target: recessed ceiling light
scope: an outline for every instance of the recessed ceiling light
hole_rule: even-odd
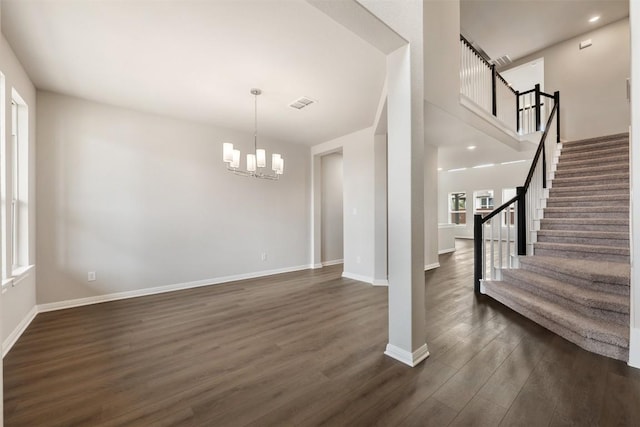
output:
[[[593,23],[599,20],[600,18],[600,16],[594,16],[589,19],[590,24],[591,23]]]
[[[528,160],[516,160],[514,161],[509,161],[500,163],[503,165],[513,164],[525,162]]]
[[[473,150],[477,147],[475,146],[471,145],[473,146],[468,146],[467,149],[469,150]]]
[[[466,170],[468,168],[462,167],[464,168],[460,168],[452,169],[448,170],[448,172],[454,172]]]
[[[483,164],[479,165],[473,166],[473,168],[485,168],[494,166],[496,164]]]
[[[441,171],[443,170],[443,168],[439,168],[436,170]]]

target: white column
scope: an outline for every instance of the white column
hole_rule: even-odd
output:
[[[322,180],[321,169],[321,154],[312,154],[312,173],[311,192],[312,196],[311,213],[312,216],[310,220],[312,225],[311,246],[311,264],[312,268],[322,268],[321,251],[321,239],[322,233],[321,226],[322,222],[321,211],[321,184]]]
[[[422,77],[421,64],[412,64],[412,50],[409,44],[387,55],[388,83],[388,168],[389,286],[389,339],[385,354],[411,366],[415,366],[429,355],[425,339],[424,264],[424,166],[423,162],[424,150],[423,103]],[[416,66],[418,73],[412,71],[412,65]],[[414,61],[421,62],[420,55]]]
[[[424,225],[425,229],[424,264],[424,269],[428,270],[439,267],[438,249],[438,185],[437,158],[438,150],[437,146],[425,143],[424,154]]]
[[[374,135],[374,251],[374,279],[373,284],[379,286],[384,286],[388,285],[387,246],[388,245],[387,238],[387,138],[386,134]]]

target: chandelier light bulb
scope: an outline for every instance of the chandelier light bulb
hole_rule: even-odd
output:
[[[227,142],[223,143],[223,161],[227,163],[231,163],[233,160],[233,151],[234,151],[232,143],[225,143]]]

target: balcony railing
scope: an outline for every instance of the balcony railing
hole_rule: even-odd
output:
[[[547,94],[542,92],[539,85],[525,92],[519,92],[513,89],[509,83],[496,70],[495,64],[491,64],[468,40],[461,35],[460,40],[461,47],[460,70],[460,93],[469,99],[479,107],[494,116],[505,125],[519,135],[523,135],[545,130],[543,125],[547,123],[553,104],[554,95]]]

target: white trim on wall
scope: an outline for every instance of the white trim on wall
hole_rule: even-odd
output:
[[[216,278],[168,285],[129,291],[108,294],[44,304],[38,305],[38,313],[46,312],[105,302],[157,294],[200,287],[221,284],[236,281],[244,280],[309,269],[314,266],[306,265],[297,266],[256,272],[243,274],[233,275]]]
[[[347,272],[343,272],[342,275],[343,278],[346,278],[363,282],[370,284],[371,284],[375,283],[372,277],[368,277],[363,275],[355,274]]]
[[[425,271],[430,270],[437,268],[441,267],[440,266],[439,262],[430,264],[424,266],[424,269]]]
[[[337,259],[335,260],[325,261],[320,265],[325,266],[330,266],[334,265],[341,264],[345,261],[342,259]]]
[[[31,323],[38,313],[38,307],[34,306],[6,339],[2,342],[2,357],[4,358],[15,344],[20,337]]]

